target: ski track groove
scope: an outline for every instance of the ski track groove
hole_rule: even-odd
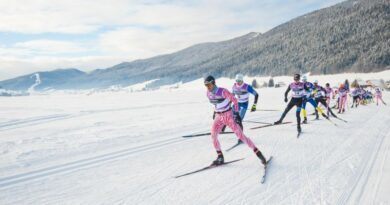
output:
[[[365,161],[368,162],[368,166],[364,166],[364,161],[361,163],[359,171],[357,173],[359,177],[354,181],[354,185],[352,189],[349,193],[346,202],[350,204],[351,196],[354,194],[355,190],[360,192],[357,194],[358,198],[353,200],[358,201],[360,201],[361,197],[363,194],[363,189],[367,183],[368,179],[377,159],[377,156],[383,143],[383,141],[386,136],[386,134],[381,135],[383,134],[382,133],[381,131],[378,135],[380,136],[380,139],[375,139],[379,142],[376,142],[373,146],[375,147],[374,151],[371,155],[367,156],[367,159],[372,159],[370,160]],[[356,189],[357,185],[359,185],[359,181],[360,182],[364,183],[361,185],[363,187],[359,190],[357,190]],[[388,133],[388,129],[383,133]]]
[[[350,186],[345,187],[344,191],[338,199],[336,204],[347,204],[356,187],[364,174],[365,168],[365,164],[369,163],[369,167],[373,165],[375,161],[372,157],[375,154],[370,150],[374,150],[379,151],[375,149],[370,149],[371,147],[368,148],[365,148],[366,151],[367,149],[369,154],[365,155],[364,159],[362,159],[357,169],[354,169],[357,171],[352,175],[354,176],[349,177],[348,183],[346,183]],[[380,132],[375,136],[377,137],[373,137],[375,141],[374,142],[373,141],[371,146],[376,147],[378,146],[378,136],[382,133]],[[357,130],[362,131],[363,131],[363,133],[366,128],[370,128],[370,127],[372,123],[365,123],[365,124]],[[377,110],[375,114],[376,115],[371,115],[370,120],[366,120],[366,122],[368,122],[375,118],[376,116],[380,114]],[[376,124],[377,128],[379,125]],[[362,133],[360,132],[355,132],[358,133]]]
[[[156,104],[151,105],[134,107],[126,108],[108,109],[96,110],[82,110],[78,113],[74,114],[55,114],[44,116],[33,117],[25,119],[23,119],[11,120],[6,122],[0,123],[0,131],[10,130],[14,129],[23,128],[27,127],[41,124],[55,121],[68,119],[86,116],[93,114],[97,114],[110,112],[114,112],[130,110],[146,109],[151,108],[156,108],[156,106],[160,107],[165,107],[181,105],[194,104],[199,104],[199,102],[183,102],[179,103]]]
[[[49,167],[11,176],[0,178],[0,189],[8,186],[30,181],[50,176],[56,174],[67,173],[76,171],[80,169],[113,161],[123,157],[129,156],[134,154],[138,154],[143,152],[150,151],[154,149],[158,149],[178,143],[190,140],[188,140],[175,137],[176,138],[172,138],[152,143],[131,148],[104,154],[84,159],[78,160],[71,162],[55,165]]]

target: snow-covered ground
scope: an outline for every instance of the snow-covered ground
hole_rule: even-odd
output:
[[[268,158],[271,154],[274,158],[265,184],[259,184],[263,166],[250,149],[243,145],[230,152],[225,152],[225,161],[245,157],[243,161],[177,179],[173,177],[208,165],[216,156],[209,136],[193,138],[181,138],[187,134],[208,132],[212,122],[212,106],[206,101],[204,84],[199,80],[182,85],[177,89],[166,89],[142,92],[76,92],[72,93],[54,92],[47,95],[33,95],[20,97],[0,98],[0,204],[173,204],[390,204],[389,190],[390,186],[390,106],[371,104],[354,109],[348,108],[345,114],[339,115],[349,123],[335,120],[337,127],[325,120],[311,121],[303,127],[303,133],[300,138],[296,139],[296,126],[290,124],[255,130],[248,129],[260,124],[244,122],[245,132]],[[287,87],[259,89],[260,95],[258,109],[276,109],[281,111],[268,111],[248,112],[245,120],[272,122],[277,120],[285,106],[282,95]],[[354,73],[334,76],[312,76],[308,79],[337,84],[347,77],[351,81],[355,78]],[[230,147],[238,139],[233,135],[219,135],[223,149]],[[388,71],[378,74],[358,74],[363,80],[385,78]],[[219,79],[216,84],[230,88],[233,81],[228,79]],[[284,121],[296,121],[292,110]],[[390,93],[384,92],[384,100],[390,103]],[[284,77],[274,81],[290,81],[291,77]],[[308,113],[312,113],[312,108],[308,106]]]

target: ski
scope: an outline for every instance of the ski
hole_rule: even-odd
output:
[[[271,109],[258,109],[256,110],[254,111],[279,111],[281,110]],[[252,109],[248,109],[246,110],[250,110]],[[252,112],[253,112],[253,111],[252,110]]]
[[[341,118],[337,117],[334,117],[337,119],[346,123],[349,122]]]
[[[225,165],[239,161],[243,160],[245,158],[240,158],[242,159],[238,159],[230,161],[224,162],[223,164],[219,165],[214,165],[212,164],[203,168],[190,172],[180,175],[173,177],[175,178],[179,178],[185,176],[186,176],[197,173],[203,171],[217,167]]]
[[[271,125],[273,123],[266,122],[254,121],[248,120],[246,120],[242,122],[256,123],[261,124]]]
[[[259,126],[250,128],[251,129],[256,129],[263,128],[267,127],[280,125],[292,123],[293,122],[283,122],[279,124],[271,124]]]
[[[270,156],[270,157],[267,161],[266,165],[264,166],[264,170],[263,175],[261,179],[261,183],[264,184],[266,179],[268,167],[270,164],[273,157],[274,156]]]
[[[244,143],[241,141],[239,142],[238,142],[234,145],[231,147],[227,149],[226,150],[226,151],[230,151],[240,145]]]
[[[211,132],[208,132],[206,133],[195,134],[181,136],[184,138],[196,137],[203,136],[211,135]],[[231,134],[235,132],[230,131],[228,132],[222,132],[219,134]]]

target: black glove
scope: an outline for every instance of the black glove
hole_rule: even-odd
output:
[[[234,112],[233,115],[234,121],[238,124],[240,125],[241,123],[241,118],[238,112]]]
[[[288,101],[288,98],[286,96],[284,100],[287,104]]]
[[[213,116],[212,118],[214,121],[216,113],[217,112],[213,112]]]

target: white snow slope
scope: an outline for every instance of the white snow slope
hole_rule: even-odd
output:
[[[370,104],[351,109],[340,115],[347,123],[333,119],[337,127],[325,120],[313,121],[314,116],[309,115],[309,125],[303,125],[303,132],[300,138],[296,139],[296,126],[290,124],[254,130],[248,129],[261,124],[244,122],[245,132],[265,155],[274,157],[266,183],[261,185],[262,164],[245,144],[225,154],[225,161],[245,157],[243,161],[176,179],[175,176],[207,166],[216,156],[210,137],[182,138],[186,134],[209,132],[212,121],[212,107],[206,99],[204,87],[200,81],[174,90],[163,90],[144,92],[108,92],[89,95],[56,93],[48,95],[35,95],[23,97],[0,98],[0,205],[29,204],[240,204],[390,204],[389,190],[390,186],[390,106]],[[248,112],[245,120],[272,122],[277,120],[285,106],[282,95],[287,87],[259,89],[260,97],[258,109],[279,109],[277,112],[266,111]],[[231,134],[218,136],[222,146],[225,150],[236,142],[236,137]],[[231,88],[231,80],[216,81],[224,87]],[[292,109],[285,120],[295,122],[295,113]],[[390,93],[383,92],[385,101],[390,102]],[[313,110],[308,104],[308,114]]]

